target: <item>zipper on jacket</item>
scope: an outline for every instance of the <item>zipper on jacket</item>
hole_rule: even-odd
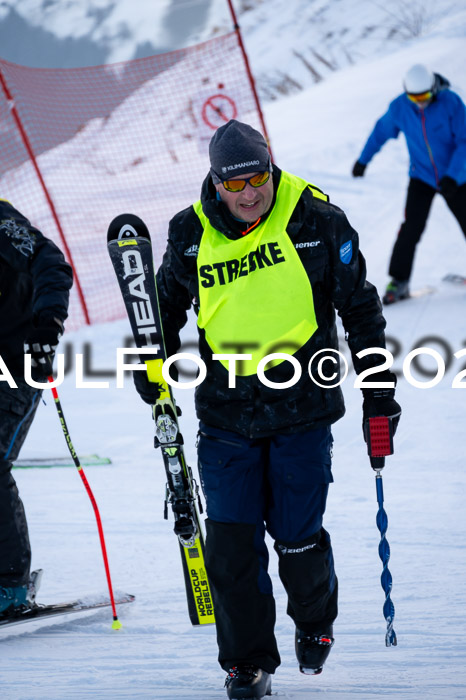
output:
[[[430,160],[434,170],[434,174],[437,187],[438,189],[439,184],[438,173],[433,156],[433,155],[427,136],[426,127],[425,110],[421,110],[421,122],[423,134],[424,139]]]
[[[249,428],[249,439],[253,439],[257,437],[254,433],[254,425],[256,421],[256,414],[258,410],[260,410],[261,406],[260,393],[256,385],[253,386],[254,398],[253,413]]]

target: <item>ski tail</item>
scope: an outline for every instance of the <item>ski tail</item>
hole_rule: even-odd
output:
[[[14,611],[13,614],[0,616],[0,629],[32,621],[55,617],[62,615],[74,613],[93,611],[112,606],[112,601],[106,598],[104,599],[81,599],[63,603],[51,604],[37,604],[32,601],[30,607]],[[130,594],[120,594],[114,601],[116,605],[130,603],[135,600],[135,596]],[[33,572],[42,574],[40,569],[39,572]],[[38,587],[37,580],[35,585]]]
[[[159,397],[153,409],[155,425],[155,447],[161,449],[167,481],[164,517],[167,518],[168,504],[172,507],[175,522],[174,529],[179,541],[189,614],[193,625],[215,623],[215,618],[204,559],[205,544],[197,503],[201,506],[198,489],[190,468],[186,463],[183,447],[183,441],[178,422],[178,410],[170,387],[162,375],[163,362],[167,359],[153,264],[151,240],[147,226],[140,218],[132,214],[121,214],[110,223],[107,236],[108,250],[117,277],[137,348],[153,350],[141,358],[146,365],[148,380],[159,387]]]

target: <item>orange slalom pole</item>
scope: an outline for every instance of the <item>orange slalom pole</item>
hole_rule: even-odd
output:
[[[52,386],[51,389],[57,411],[61,425],[67,444],[70,453],[74,463],[77,468],[84,485],[92,504],[95,514],[99,535],[104,563],[108,586],[113,616],[113,620],[112,629],[120,629],[122,625],[118,619],[112,585],[108,560],[103,530],[101,519],[97,503],[75,450],[73,446],[56,388]],[[54,381],[52,376],[48,376],[47,379],[51,384]]]

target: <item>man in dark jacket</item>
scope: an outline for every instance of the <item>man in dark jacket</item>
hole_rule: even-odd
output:
[[[335,308],[343,320],[357,372],[381,364],[376,353],[357,359],[357,352],[369,347],[383,347],[385,322],[376,289],[366,281],[365,261],[359,250],[358,237],[341,210],[327,202],[328,197],[305,181],[272,165],[265,138],[251,126],[232,120],[217,130],[210,144],[211,169],[202,186],[201,199],[171,220],[167,249],[157,276],[160,307],[168,355],[176,353],[180,345],[179,334],[192,304],[198,312],[199,352],[207,367],[207,377],[196,389],[196,409],[200,422],[198,451],[200,475],[207,505],[206,562],[215,606],[220,665],[228,672],[226,682],[228,698],[260,698],[271,692],[271,677],[280,661],[274,633],[275,605],[268,573],[268,551],[264,540],[266,530],[275,541],[280,576],[288,595],[288,613],[296,623],[296,654],[303,673],[319,673],[333,643],[333,623],[337,615],[337,583],[329,534],[322,525],[331,473],[332,424],[345,414],[340,388],[325,388],[322,375],[338,377],[334,356],[337,345]],[[378,392],[365,388],[364,416],[400,414],[400,409],[394,398],[393,374],[386,372],[377,376],[389,383]],[[135,382],[143,399],[154,405],[159,390],[135,373]],[[316,354],[312,378],[307,371],[310,359]]]
[[[59,249],[5,200],[0,200],[0,351],[3,380],[0,384],[0,614],[11,614],[13,608],[22,608],[30,604],[28,589],[31,555],[27,523],[23,506],[11,469],[31,425],[40,399],[41,391],[29,386],[24,379],[24,353],[30,353],[34,380],[43,381],[50,372],[54,351],[63,330],[63,323],[67,316],[70,289],[72,285],[72,272]],[[14,378],[12,387],[5,377]]]
[[[353,168],[353,177],[363,177],[367,165],[389,138],[396,138],[402,131],[405,136],[410,158],[409,181],[404,219],[394,246],[389,266],[389,273],[392,278],[388,285],[383,301],[387,304],[409,297],[409,284],[416,247],[424,230],[434,196],[440,191],[466,237],[466,108],[460,97],[449,89],[449,82],[439,74],[434,74],[421,64],[416,64],[408,71],[404,80],[404,93],[391,102],[387,111],[377,122]]]

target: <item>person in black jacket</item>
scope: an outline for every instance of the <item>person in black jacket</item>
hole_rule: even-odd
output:
[[[30,428],[41,396],[41,391],[28,385],[24,378],[24,353],[30,353],[34,379],[43,382],[52,369],[53,354],[63,330],[63,323],[67,316],[70,289],[72,285],[72,271],[59,249],[8,202],[0,199],[0,355],[8,374],[2,366],[2,374],[13,379],[14,386],[5,380],[0,383],[0,616],[10,614],[15,607],[21,609],[31,603],[28,589],[31,555],[26,516],[11,469]]]
[[[178,214],[170,222],[167,248],[157,276],[160,309],[168,355],[176,353],[180,345],[179,334],[192,304],[198,313],[199,353],[207,368],[207,377],[196,389],[195,404],[200,423],[198,449],[199,469],[207,506],[206,562],[215,606],[220,665],[228,672],[226,683],[228,698],[258,698],[271,693],[271,676],[281,661],[274,633],[275,605],[268,573],[268,551],[264,540],[266,531],[272,536],[278,557],[280,577],[288,596],[288,613],[296,624],[296,654],[301,671],[310,674],[319,673],[333,643],[333,623],[337,615],[337,586],[330,537],[322,525],[331,474],[332,424],[345,414],[341,388],[326,388],[322,375],[340,377],[336,359],[322,359],[338,349],[335,309],[342,319],[357,372],[380,365],[380,355],[355,356],[362,349],[385,346],[382,306],[374,286],[367,282],[365,261],[359,250],[358,236],[341,211],[319,189],[273,165],[264,137],[249,125],[232,120],[217,130],[210,144],[211,169],[202,186],[201,200]],[[400,407],[394,399],[394,375],[385,371],[376,378],[389,384],[377,390],[364,389],[364,417],[379,415],[400,416]],[[160,389],[139,372],[133,376],[141,397],[150,404],[156,404]],[[317,352],[316,360],[310,377],[308,362]],[[241,355],[234,362],[228,354]]]

